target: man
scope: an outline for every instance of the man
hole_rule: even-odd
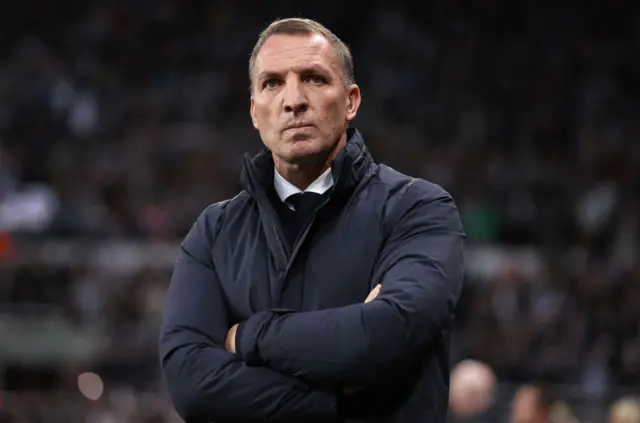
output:
[[[615,401],[610,408],[608,418],[608,423],[640,423],[640,402],[637,398],[631,397],[624,397]]]
[[[496,376],[490,367],[484,363],[474,360],[468,359],[460,362],[452,369],[450,379],[450,390],[449,407],[451,415],[461,420],[468,419],[479,416],[486,412],[492,406],[494,399],[496,380]]]
[[[511,423],[550,423],[553,421],[551,417],[552,412],[552,408],[555,404],[555,399],[549,389],[541,385],[523,385],[516,393],[513,402],[511,412]]]
[[[251,118],[267,149],[253,158],[246,157],[241,179],[244,190],[233,199],[212,205],[201,214],[184,240],[172,277],[161,334],[160,357],[166,382],[176,410],[188,422],[340,422],[354,420],[384,422],[445,422],[448,395],[448,333],[463,281],[463,231],[455,204],[449,194],[434,184],[407,176],[372,161],[359,131],[347,127],[355,117],[361,101],[349,50],[335,35],[318,23],[307,19],[287,19],[274,22],[259,37],[250,60]]]

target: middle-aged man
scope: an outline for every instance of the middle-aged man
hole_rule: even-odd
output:
[[[330,31],[315,21],[294,18],[275,21],[262,32],[250,58],[251,118],[267,150],[252,158],[246,156],[241,178],[244,190],[232,199],[208,206],[199,216],[182,243],[170,285],[160,342],[161,362],[168,390],[176,409],[186,422],[336,422],[353,421],[441,423],[446,419],[449,376],[449,331],[463,282],[463,231],[454,200],[441,187],[374,163],[359,132],[349,127],[361,104],[361,94],[354,80],[352,57],[347,47]]]

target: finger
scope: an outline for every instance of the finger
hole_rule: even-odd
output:
[[[375,298],[376,294],[376,288],[373,289],[375,290],[370,291],[370,292],[364,302],[365,303],[367,303],[371,301]]]
[[[366,304],[376,298],[382,287],[382,286],[383,285],[379,284],[370,292],[365,301]]]

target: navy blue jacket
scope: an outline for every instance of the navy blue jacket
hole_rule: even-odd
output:
[[[267,150],[252,158],[246,157],[242,177],[243,191],[233,199],[211,205],[203,211],[183,241],[171,281],[160,338],[160,357],[166,384],[176,409],[186,422],[290,422],[294,423],[362,421],[372,422],[437,423],[446,421],[449,379],[449,331],[463,282],[463,231],[458,212],[450,195],[437,185],[402,174],[386,166],[374,164],[358,131],[349,129],[347,144],[331,164],[335,183],[327,200],[318,208],[293,247],[284,240],[282,227],[268,194],[273,182],[273,160]],[[228,353],[223,346],[229,327],[238,322],[237,354]],[[376,300],[363,304],[370,290],[380,282],[383,287]],[[363,387],[353,395],[341,395],[344,387]]]

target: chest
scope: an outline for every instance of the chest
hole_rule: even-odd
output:
[[[363,302],[370,290],[379,282],[371,280],[375,270],[375,263],[383,242],[380,218],[382,211],[376,206],[350,207],[332,215],[319,214],[312,222],[296,247],[287,249],[279,239],[277,224],[268,219],[261,219],[257,211],[238,220],[243,222],[242,226],[224,231],[214,251],[214,263],[231,311],[235,318],[242,320],[259,311],[274,308],[282,308],[301,311],[331,308]]]

